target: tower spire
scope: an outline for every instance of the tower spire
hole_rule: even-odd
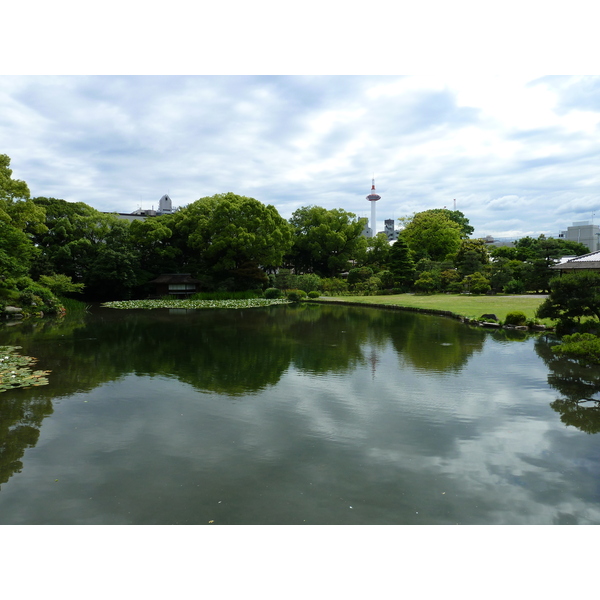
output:
[[[375,188],[375,181],[373,176],[372,181],[371,193],[365,197],[371,202],[371,237],[375,237],[376,233],[376,202],[382,197],[376,193]]]

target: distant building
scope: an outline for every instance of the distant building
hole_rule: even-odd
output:
[[[386,219],[384,222],[384,231],[389,241],[396,241],[401,230],[394,228],[395,224],[395,219]]]
[[[160,198],[159,203],[159,208],[157,212],[158,215],[166,214],[170,214],[173,212],[172,205],[172,199],[166,194]]]
[[[200,281],[191,277],[191,273],[178,273],[174,274],[162,274],[155,279],[149,282],[155,285],[155,292],[158,297],[167,296],[165,295],[175,296],[179,298],[184,298],[196,293]]]
[[[559,233],[558,237],[565,240],[578,242],[585,245],[592,253],[600,250],[600,244],[599,240],[600,234],[600,226],[592,224],[590,221],[581,221],[579,222],[575,222],[566,230]]]
[[[569,258],[565,261],[565,257],[557,264],[550,267],[551,269],[565,273],[569,273],[582,270],[595,271],[600,271],[600,251],[596,251],[581,256]]]
[[[141,207],[130,213],[105,213],[108,214],[116,214],[117,217],[124,220],[132,221],[137,220],[143,221],[147,219],[145,218],[158,216],[166,214],[171,214],[174,212],[172,206],[172,200],[167,193],[160,198],[158,210],[150,209],[142,209]]]

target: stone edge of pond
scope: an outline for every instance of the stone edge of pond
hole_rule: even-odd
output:
[[[353,302],[341,300],[305,299],[304,302],[327,304],[338,304],[352,306],[397,310],[448,317],[465,324],[492,329],[500,329],[528,331],[538,333],[549,332],[553,332],[554,328],[547,327],[543,325],[535,326],[531,327],[527,326],[500,325],[499,323],[482,321],[478,319],[471,319],[453,312],[436,309],[431,309],[399,305],[383,304],[363,302]]]

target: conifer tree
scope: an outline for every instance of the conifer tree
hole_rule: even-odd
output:
[[[396,242],[391,246],[388,259],[388,268],[393,273],[395,286],[402,288],[408,288],[413,285],[415,278],[415,265],[411,252],[401,235]]]

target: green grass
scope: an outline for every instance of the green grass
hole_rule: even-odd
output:
[[[477,319],[483,314],[495,314],[503,322],[508,312],[520,310],[530,319],[534,319],[536,310],[543,301],[543,297],[533,295],[529,296],[474,296],[454,294],[419,295],[407,294],[376,296],[357,296],[321,297],[318,301],[347,302],[376,305],[406,307],[437,311],[447,311],[465,317]],[[552,325],[553,321],[542,318],[541,322],[548,325]]]

